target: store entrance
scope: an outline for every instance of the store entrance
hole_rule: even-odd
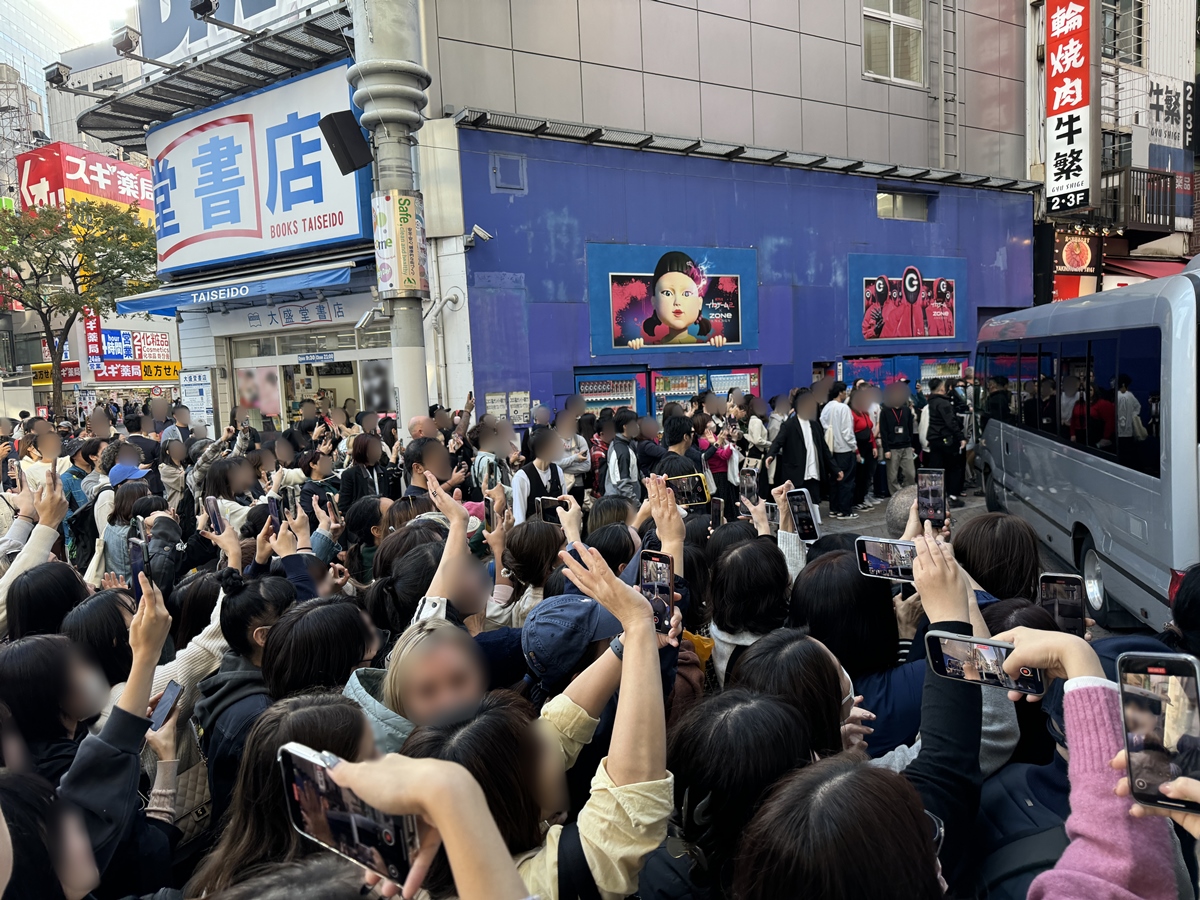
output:
[[[338,361],[319,364],[308,363],[282,367],[283,376],[282,380],[286,415],[290,422],[299,419],[299,405],[302,400],[311,399],[315,401],[328,400],[328,408],[341,407],[350,400],[350,410],[357,414],[360,399],[358,388],[358,363],[354,361]]]

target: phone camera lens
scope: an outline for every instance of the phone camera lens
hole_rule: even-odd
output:
[[[1033,673],[1031,669],[1027,667],[1020,667],[1020,674],[1024,677],[1031,677]]]
[[[1148,788],[1148,782],[1144,779],[1139,778],[1134,781],[1135,788],[1140,791]]]
[[[387,867],[389,876],[393,879],[398,879],[401,875],[400,871],[397,866],[389,863]]]
[[[381,833],[381,838],[386,845],[391,846],[395,844],[395,837],[393,831],[390,829],[384,828]]]

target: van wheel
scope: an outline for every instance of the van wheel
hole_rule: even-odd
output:
[[[1081,546],[1077,565],[1083,577],[1087,604],[1087,615],[1094,619],[1099,626],[1106,627],[1112,617],[1112,601],[1105,589],[1100,563],[1100,558],[1090,533],[1085,533]]]
[[[983,476],[986,507],[989,512],[1004,512],[1005,510],[999,492],[999,487],[990,468],[984,471]]]

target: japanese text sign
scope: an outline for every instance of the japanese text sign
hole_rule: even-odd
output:
[[[85,344],[86,349],[85,355],[89,370],[95,371],[102,367],[103,348],[102,335],[102,327],[100,317],[90,312],[85,311],[84,320]]]
[[[1176,79],[1161,76],[1150,73],[1148,83],[1149,139],[1150,143],[1173,147],[1187,147],[1184,137],[1185,89],[1195,86]]]
[[[381,297],[419,296],[427,297],[429,293],[423,202],[420,192],[391,190],[372,193],[371,204],[377,275],[377,287]]]
[[[52,365],[48,363],[31,365],[32,379],[32,384],[36,386],[52,384]],[[79,361],[64,361],[61,365],[62,383],[79,383],[81,379],[81,370]]]
[[[1099,65],[1099,55],[1095,44],[1099,31],[1094,21],[1100,0],[1047,0],[1045,11],[1046,23],[1045,61],[1047,119],[1045,173],[1048,211],[1052,213],[1085,209],[1094,205],[1099,155],[1095,146],[1099,133],[1095,110],[1100,85],[1092,70]]]
[[[151,156],[159,272],[176,272],[226,261],[288,252],[320,245],[365,239],[369,223],[364,209],[369,193],[363,172],[343,176],[319,128],[320,118],[351,107],[345,63],[341,63],[161,126],[147,134],[147,147]]]
[[[153,210],[153,194],[149,170],[62,142],[57,142],[17,155],[17,172],[22,206],[26,208],[37,206],[60,206],[71,200],[98,200],[120,205],[136,204],[143,212],[143,220],[148,221]]]
[[[165,361],[159,362],[135,361],[113,361],[105,362],[102,369],[95,372],[96,381],[171,381],[178,380],[182,364],[178,361]]]
[[[103,329],[100,333],[102,340],[102,357],[106,360],[171,360],[170,338],[168,332],[147,332]]]

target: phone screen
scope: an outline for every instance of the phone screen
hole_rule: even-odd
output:
[[[1039,577],[1039,590],[1040,604],[1055,617],[1055,622],[1066,632],[1083,638],[1086,629],[1084,603],[1083,604],[1084,588],[1082,576],[1070,574],[1057,574],[1047,573]]]
[[[145,564],[144,542],[136,538],[130,538],[128,544],[132,591],[135,601],[140,602],[142,595],[142,588],[139,575],[146,571]]]
[[[756,506],[759,500],[758,485],[758,469],[750,466],[743,466],[740,471],[740,495],[747,506]]]
[[[724,523],[723,502],[723,498],[712,498],[710,501],[710,509],[711,527],[715,528]]]
[[[702,474],[693,474],[691,475],[678,476],[666,479],[666,485],[674,492],[675,500],[678,505],[686,507],[703,505],[709,501],[710,497],[706,480]]]
[[[489,460],[486,465],[486,472],[487,482],[485,486],[485,490],[491,490],[497,485],[496,474],[496,466],[495,461]]]
[[[1045,693],[1044,681],[1039,670],[1023,667],[1015,679],[1005,672],[1003,666],[1013,645],[933,631],[926,635],[927,658],[935,673],[944,677],[1031,694]]]
[[[911,542],[871,538],[857,538],[856,545],[860,572],[865,575],[904,581],[913,581],[913,561],[915,554],[915,545]]]
[[[640,558],[640,572],[639,583],[642,593],[652,605],[656,630],[664,634],[669,632],[673,605],[673,561],[668,554],[652,551],[642,551]]]
[[[296,744],[285,744],[279,751],[278,758],[282,770],[289,814],[293,827],[307,838],[385,877],[402,883],[409,870],[409,856],[418,846],[416,824],[411,816],[397,817],[386,814],[369,805],[348,789],[339,787],[328,777],[327,767],[313,750]]]
[[[158,731],[170,716],[182,693],[182,686],[172,679],[166,687],[151,717],[151,731]]]
[[[778,533],[781,524],[779,506],[774,503],[768,502],[764,504],[768,524],[773,535]]]
[[[218,500],[215,496],[207,496],[204,501],[206,510],[209,518],[209,529],[213,534],[218,535],[222,534],[224,530],[224,525],[220,513],[220,508]]]
[[[538,512],[542,520],[554,524],[561,524],[558,512],[561,509],[565,508],[565,503],[554,498],[546,497],[539,497],[537,501]]]
[[[269,516],[271,520],[273,529],[276,534],[280,532],[282,521],[280,512],[278,499],[274,497],[268,497],[268,502]]]
[[[485,515],[487,529],[490,531],[495,531],[495,520],[494,503],[490,497],[484,499]]]
[[[798,489],[787,492],[787,499],[796,531],[802,541],[815,541],[820,537],[810,495],[806,489]]]
[[[1131,793],[1139,803],[1178,809],[1200,810],[1200,804],[1168,799],[1159,790],[1160,785],[1177,777],[1200,778],[1200,713],[1197,696],[1197,661],[1191,656],[1168,654],[1158,655],[1124,654],[1117,661]]]
[[[935,528],[940,529],[945,523],[947,516],[945,485],[945,471],[936,469],[921,469],[917,471],[918,511],[921,522],[929,521]]]

